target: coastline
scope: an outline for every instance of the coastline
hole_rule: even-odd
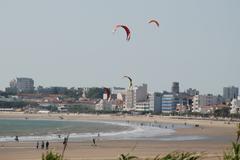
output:
[[[178,124],[183,124],[185,123],[193,125],[198,124],[200,127],[184,128],[175,129],[177,130],[172,135],[181,136],[202,136],[211,137],[211,139],[197,140],[186,140],[184,141],[174,140],[169,141],[159,140],[101,140],[97,141],[97,146],[95,147],[91,146],[91,140],[87,140],[82,142],[69,142],[65,157],[67,159],[83,159],[88,160],[92,159],[99,160],[115,159],[122,153],[126,153],[130,152],[134,155],[145,158],[148,157],[153,157],[159,154],[164,155],[172,151],[180,150],[183,151],[189,151],[206,152],[207,154],[206,159],[220,159],[216,157],[223,155],[223,150],[227,149],[235,139],[236,126],[237,122],[232,122],[229,124],[223,121],[183,119],[177,119],[173,117],[153,116],[151,117],[143,115],[131,116],[127,116],[123,115],[119,116],[115,115],[77,114],[32,114],[16,113],[10,112],[12,113],[0,113],[0,118],[4,118],[25,119],[26,117],[29,119],[36,119],[59,120],[59,116],[63,117],[66,120],[83,120],[112,121],[125,121],[169,123]],[[14,142],[8,142],[6,143],[0,143],[0,149],[1,159],[7,160],[20,159],[41,159],[41,154],[46,152],[44,150],[39,150],[35,149],[35,142],[22,142],[18,143]],[[55,142],[50,144],[50,148],[60,152],[62,148],[62,142]],[[132,149],[136,146],[134,150]]]

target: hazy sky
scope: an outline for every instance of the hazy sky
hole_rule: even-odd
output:
[[[41,85],[46,86],[72,86],[76,87],[95,86],[128,86],[128,80],[120,78],[124,75],[130,75],[134,80],[134,84],[148,83],[150,91],[170,90],[172,81],[180,81],[181,91],[190,87],[199,89],[201,93],[222,93],[222,87],[232,85],[240,86],[240,14],[240,0],[234,0],[118,0],[0,0],[0,89],[7,87],[11,79],[18,77],[32,77],[35,81],[35,86]],[[115,24],[126,24],[132,29],[132,38],[129,43],[125,40],[126,36],[123,30],[118,30],[115,34],[111,33]],[[156,27],[147,23],[151,19],[156,19],[160,21],[160,28]]]

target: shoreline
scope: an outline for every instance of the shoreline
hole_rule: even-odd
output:
[[[184,151],[203,152],[207,153],[206,159],[219,159],[219,156],[223,156],[223,151],[231,146],[231,141],[234,141],[236,137],[236,126],[237,122],[232,122],[228,124],[223,121],[202,120],[176,119],[176,117],[172,117],[156,116],[150,117],[143,115],[132,116],[120,115],[122,116],[115,115],[77,114],[35,114],[13,113],[0,113],[0,118],[12,118],[25,119],[26,117],[29,119],[51,119],[60,120],[59,116],[62,116],[64,120],[87,120],[108,121],[152,122],[180,124],[184,124],[185,123],[193,125],[198,124],[200,127],[184,128],[178,128],[173,134],[173,136],[204,136],[211,137],[210,139],[200,140],[189,140],[181,141],[173,140],[169,141],[159,140],[158,141],[154,140],[97,140],[97,147],[92,146],[92,141],[88,140],[81,142],[69,142],[65,155],[65,159],[76,160],[74,159],[85,160],[109,160],[116,159],[122,153],[127,153],[131,152],[131,154],[142,158],[153,157],[159,154],[162,156],[173,151]],[[1,159],[8,160],[16,160],[14,159],[23,160],[40,160],[42,154],[47,150],[35,149],[36,144],[32,142],[22,142],[18,143],[14,142],[2,143],[0,141],[0,149]],[[50,149],[61,153],[62,147],[62,142],[50,142]],[[135,149],[133,150],[134,145]]]

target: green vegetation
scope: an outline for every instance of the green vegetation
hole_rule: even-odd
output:
[[[29,105],[33,106],[37,106],[37,103],[32,102],[20,101],[13,101],[9,102],[5,101],[0,101],[0,107],[3,108],[10,108],[8,107],[13,108],[21,108],[25,107]]]
[[[103,88],[102,88],[92,87],[94,88],[90,88],[86,93],[86,97],[92,99],[101,99],[103,96],[104,91]]]
[[[229,117],[230,115],[230,107],[224,107],[221,109],[216,109],[214,112],[214,116],[217,117]]]
[[[240,135],[240,122],[237,127],[237,138],[236,143],[238,143]]]
[[[76,99],[76,100],[80,98],[83,92],[83,90],[79,88],[80,89],[76,89],[72,87],[73,88],[67,89],[65,90],[64,94],[64,98],[72,98]]]
[[[95,106],[89,105],[84,105],[86,104],[82,105],[72,105],[68,107],[68,112],[75,113],[90,113],[95,112]]]
[[[45,156],[45,154],[42,154],[42,160],[61,160],[62,159],[60,154],[56,153],[54,153],[51,151],[49,152],[47,152]]]
[[[232,144],[232,147],[229,151],[225,152],[224,153],[223,159],[226,160],[240,160],[240,145],[237,141],[236,144],[234,141]]]
[[[128,154],[121,154],[119,158],[117,159],[120,160],[133,160],[139,158],[135,156],[131,156],[128,152]]]
[[[203,154],[202,153],[192,152],[173,152],[171,153],[170,153],[163,157],[161,157],[158,155],[154,158],[148,158],[144,160],[197,160],[201,158],[202,158]],[[129,154],[121,154],[119,158],[117,159],[120,160],[141,160],[138,157],[134,156],[133,156],[128,153]]]
[[[167,155],[163,157],[158,159],[154,158],[153,160],[197,160],[201,158],[202,158],[202,153],[192,152],[173,152],[169,154],[167,154]]]

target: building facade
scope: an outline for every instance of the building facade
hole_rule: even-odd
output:
[[[137,104],[136,102],[135,111],[140,112],[149,112],[150,111],[150,107],[149,102],[138,102]]]
[[[162,112],[165,113],[169,113],[174,112],[176,111],[176,107],[179,102],[179,100],[178,96],[174,95],[176,94],[168,93],[170,94],[163,94],[162,99]]]
[[[209,95],[196,95],[193,97],[192,112],[195,112],[208,113],[213,111],[213,107],[214,105],[218,105],[218,97],[211,94],[207,94]]]
[[[194,89],[190,88],[186,90],[186,93],[190,96],[192,96],[199,95],[199,91],[196,89]]]
[[[147,88],[147,84],[143,84],[140,86],[136,86],[134,89],[134,103],[136,104],[138,102],[145,102],[147,99],[148,95]]]
[[[230,112],[231,114],[235,114],[239,113],[240,109],[240,98],[238,95],[238,98],[234,98],[231,102],[231,104],[230,108],[231,108]]]
[[[34,90],[34,80],[30,78],[17,78],[16,86],[18,91],[20,92],[27,93],[32,93]]]
[[[173,82],[172,85],[171,90],[173,94],[178,94],[180,89],[179,88],[179,82]]]
[[[134,90],[133,89],[129,89],[126,91],[125,104],[125,110],[129,111],[134,110]]]
[[[239,88],[237,87],[232,86],[230,87],[224,87],[223,90],[223,97],[226,102],[229,102],[233,99],[238,97],[239,92]]]
[[[150,111],[156,113],[161,113],[162,111],[162,94],[160,93],[155,92],[149,95],[149,103]]]

